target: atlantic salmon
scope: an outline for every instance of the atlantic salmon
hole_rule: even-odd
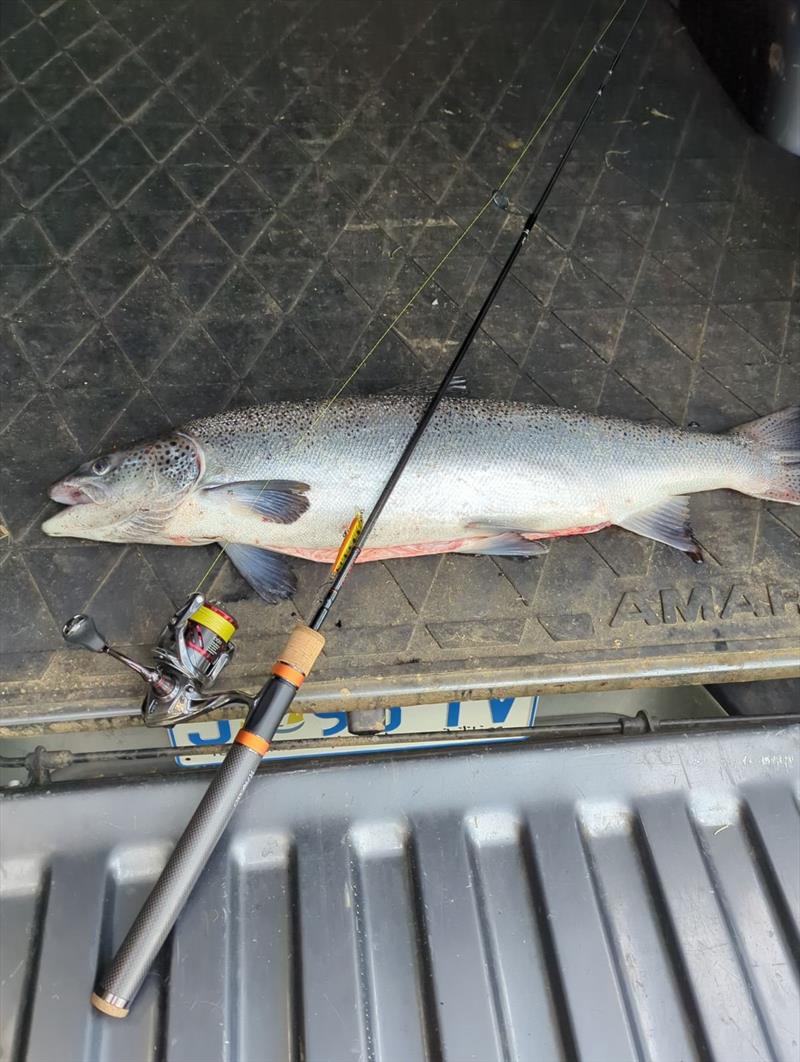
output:
[[[548,538],[594,532],[613,525],[669,545],[701,560],[688,515],[691,494],[725,488],[772,501],[800,504],[800,406],[794,406],[717,435],[553,407],[445,397],[358,560],[367,561],[447,552],[529,557],[546,551]],[[329,408],[314,402],[285,402],[240,409],[193,421],[167,435],[87,462],[51,488],[50,497],[66,507],[42,524],[46,534],[108,541],[183,545],[221,543],[235,565],[267,602],[291,596],[296,584],[287,556],[331,564],[356,511],[368,513],[426,405],[426,397],[376,396],[341,400]]]

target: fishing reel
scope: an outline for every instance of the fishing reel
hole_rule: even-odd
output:
[[[171,726],[188,718],[233,704],[241,704],[252,708],[253,699],[241,691],[228,691],[212,694],[206,692],[234,656],[232,639],[239,624],[216,603],[208,601],[199,593],[189,598],[165,625],[152,649],[155,667],[147,667],[109,645],[89,615],[75,615],[62,628],[63,637],[70,644],[98,653],[106,653],[139,675],[149,687],[142,704],[143,721],[149,726]]]

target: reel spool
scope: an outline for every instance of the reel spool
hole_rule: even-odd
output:
[[[138,674],[149,687],[142,704],[144,723],[150,726],[171,726],[190,717],[235,703],[251,708],[253,699],[240,691],[225,691],[214,695],[206,692],[231,660],[235,650],[232,640],[238,627],[237,621],[217,603],[208,601],[199,593],[189,598],[164,626],[151,652],[156,667],[147,667],[108,644],[89,615],[77,615],[68,620],[61,632],[68,643],[95,652],[107,654]]]

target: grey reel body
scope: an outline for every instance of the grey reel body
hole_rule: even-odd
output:
[[[252,707],[253,699],[242,691],[225,691],[215,694],[206,692],[232,658],[235,650],[232,639],[238,626],[234,618],[214,602],[207,602],[203,595],[198,593],[189,598],[164,626],[152,651],[154,667],[144,665],[109,645],[89,615],[77,615],[68,620],[61,631],[67,643],[95,652],[106,653],[138,674],[149,685],[142,704],[143,721],[149,726],[171,726],[186,719],[233,704]]]

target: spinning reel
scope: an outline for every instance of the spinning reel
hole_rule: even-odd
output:
[[[63,637],[70,644],[98,653],[106,653],[138,674],[149,685],[142,704],[144,723],[150,726],[170,726],[193,716],[237,703],[252,708],[253,698],[240,691],[225,691],[214,695],[206,692],[233,657],[235,647],[231,642],[238,626],[237,621],[216,603],[208,601],[199,593],[189,598],[164,626],[152,651],[155,667],[147,667],[110,646],[88,615],[75,615],[62,628]]]

